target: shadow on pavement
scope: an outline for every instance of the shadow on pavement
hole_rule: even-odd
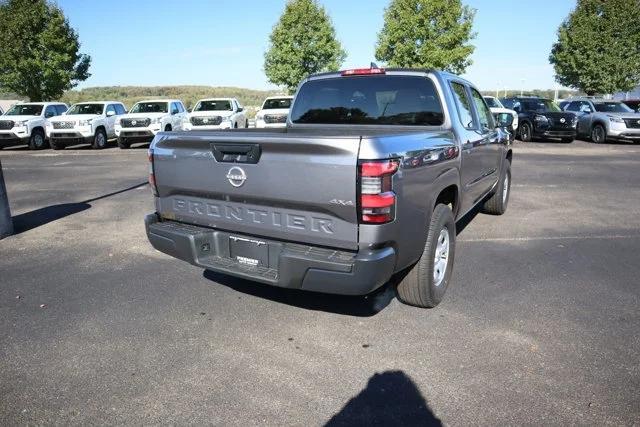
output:
[[[403,371],[387,371],[380,374],[377,373],[370,378],[366,387],[356,396],[349,400],[342,410],[331,418],[326,425],[330,427],[345,426],[368,426],[372,425],[389,426],[442,426],[441,421],[433,414],[426,401],[413,381]]]
[[[19,215],[13,216],[14,235],[22,233],[49,223],[74,214],[79,213],[92,207],[91,203],[103,199],[126,192],[147,184],[146,181],[133,186],[79,202],[75,203],[68,203],[53,205],[41,208],[28,212]]]
[[[347,296],[326,294],[278,287],[217,273],[206,269],[202,275],[207,279],[232,289],[238,292],[279,303],[310,310],[323,311],[333,313],[358,317],[370,317],[376,315],[389,305],[395,296],[395,292],[392,286],[385,285],[378,290],[366,296]]]

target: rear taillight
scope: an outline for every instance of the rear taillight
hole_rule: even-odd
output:
[[[390,222],[394,219],[396,196],[392,189],[392,176],[398,170],[399,164],[399,160],[384,160],[380,161],[370,161],[362,162],[359,167],[360,179],[360,223],[378,224]]]
[[[153,195],[157,197],[158,195],[157,187],[154,172],[154,159],[153,150],[150,148],[148,151],[149,170],[149,174],[148,181]]]

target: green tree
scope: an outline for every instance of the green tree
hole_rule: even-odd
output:
[[[284,12],[275,26],[270,36],[270,45],[265,54],[264,69],[268,80],[277,85],[286,87],[290,94],[294,92],[302,79],[313,73],[338,70],[347,55],[337,38],[332,23],[324,8],[318,4],[316,0],[290,0],[287,4]]]
[[[578,89],[590,95],[598,93],[604,94],[630,90],[640,82],[640,0],[578,0],[577,7],[559,27],[557,41],[553,46],[549,59],[555,70],[557,81],[566,86]]]
[[[379,32],[375,55],[377,60],[385,62],[388,66],[397,67],[438,69],[460,74],[473,62],[469,58],[476,47],[468,43],[476,36],[472,29],[475,10],[462,4],[460,0],[392,0],[385,12],[383,29]]]
[[[75,86],[79,81],[86,80],[90,75],[88,71],[91,59],[88,55],[78,53],[80,45],[77,34],[72,28],[59,7],[44,0],[0,0],[0,87],[26,97],[33,101],[40,101],[58,98],[67,90]]]

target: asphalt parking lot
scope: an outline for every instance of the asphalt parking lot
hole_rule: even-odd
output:
[[[147,181],[146,149],[92,151],[88,148],[33,152],[20,148],[0,151],[17,234],[0,242],[0,424],[183,424],[266,425],[437,424],[592,424],[630,425],[640,423],[640,145],[613,144],[601,146],[578,141],[571,144],[535,143],[515,145],[512,194],[508,213],[501,217],[478,215],[459,234],[453,279],[443,304],[429,311],[401,305],[389,289],[367,298],[349,298],[289,291],[209,273],[154,251],[146,240],[142,217],[153,209]]]

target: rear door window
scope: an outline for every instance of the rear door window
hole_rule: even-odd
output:
[[[476,89],[471,88],[471,94],[477,111],[481,129],[491,129],[495,128],[494,120],[491,112],[480,93]]]
[[[443,124],[444,118],[442,106],[433,82],[429,78],[418,76],[368,75],[366,76],[353,76],[311,80],[302,85],[296,98],[291,115],[292,122],[298,124],[336,124],[438,126]]]
[[[451,82],[451,86],[456,105],[459,115],[461,123],[465,128],[470,129],[478,127],[476,126],[472,111],[471,103],[464,85],[458,82]]]

